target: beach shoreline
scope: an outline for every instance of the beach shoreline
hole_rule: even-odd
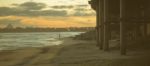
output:
[[[149,61],[148,63],[149,59],[150,61],[149,57],[150,53],[148,49],[147,54],[141,55],[136,52],[134,53],[135,52],[130,53],[129,51],[129,54],[125,56],[122,56],[120,55],[118,50],[113,50],[106,52],[103,51],[98,49],[96,46],[96,45],[95,41],[90,41],[78,40],[74,40],[71,38],[66,38],[64,39],[60,39],[64,41],[63,42],[61,45],[50,46],[38,48],[26,48],[15,50],[9,50],[1,51],[0,54],[0,66],[144,66],[149,65]],[[146,52],[140,51],[144,53]],[[143,57],[144,55],[144,59]]]
[[[41,62],[43,58],[43,61],[47,60],[49,60],[50,63],[50,59],[55,58],[53,57],[57,55],[56,54],[60,53],[61,48],[62,48],[67,45],[79,43],[77,42],[73,42],[75,41],[71,39],[73,38],[61,38],[63,39],[59,39],[61,40],[65,43],[59,44],[61,45],[56,45],[44,47],[35,47],[21,48],[13,50],[1,50],[0,53],[0,66],[23,66],[36,65],[37,61],[39,64],[39,60],[41,60]]]

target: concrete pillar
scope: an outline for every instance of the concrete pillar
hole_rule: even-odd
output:
[[[108,30],[109,24],[107,20],[108,20],[108,0],[104,0],[104,51],[108,51],[109,49],[109,41]]]
[[[104,39],[104,17],[103,19],[104,15],[103,9],[104,10],[103,6],[104,0],[99,0],[99,9],[98,7],[99,11],[99,18],[100,20],[99,25],[101,26],[99,30],[100,32],[100,44],[99,49],[103,50],[101,49],[103,49]]]
[[[124,15],[124,5],[125,7],[124,2],[125,4],[124,0],[120,0],[120,49],[121,55],[126,55],[126,49],[125,36],[125,28]]]
[[[101,45],[100,42],[100,11],[99,6],[100,8],[99,4],[99,0],[97,0],[96,13],[97,13],[96,16],[96,34],[97,46],[99,47]]]

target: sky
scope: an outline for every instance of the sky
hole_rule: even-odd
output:
[[[4,27],[8,25],[8,24],[12,24],[15,27],[53,27],[57,28],[68,27],[95,27],[95,22],[96,20],[95,15],[95,11],[92,10],[88,3],[88,0],[0,0],[0,27]]]

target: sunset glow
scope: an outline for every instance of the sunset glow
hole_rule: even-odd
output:
[[[16,27],[52,27],[57,28],[66,27],[95,27],[95,23],[96,19],[95,17],[95,13],[90,7],[88,4],[88,0],[32,0],[34,1],[27,0],[23,1],[25,0],[0,0],[0,27],[4,27],[8,24],[11,24],[15,26]]]

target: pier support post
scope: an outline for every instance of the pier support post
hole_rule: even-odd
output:
[[[99,7],[100,2],[101,1],[97,0],[97,4],[96,9],[97,13],[96,11],[97,15],[96,13],[96,36],[97,46],[100,47],[101,46],[100,39],[101,35],[100,37],[100,8],[99,10],[100,5]]]
[[[99,0],[99,6],[98,4],[99,8],[98,7],[100,14],[99,12],[99,17],[100,21],[99,22],[100,28],[99,32],[100,30],[100,44],[99,49],[103,50],[101,49],[103,49],[104,41],[104,17],[103,19],[104,15],[104,11],[103,13],[104,7],[103,8],[104,5],[103,4],[104,0]]]
[[[125,36],[125,29],[124,16],[124,0],[120,0],[120,49],[121,55],[126,55],[126,49]]]
[[[126,55],[126,44],[125,39],[126,41],[125,36],[125,26],[123,22],[120,22],[120,47],[121,55]]]
[[[108,36],[109,29],[108,31],[109,27],[109,24],[107,20],[108,20],[107,16],[108,18],[108,0],[104,0],[103,4],[104,2],[104,51],[108,51],[109,49],[109,34]]]

